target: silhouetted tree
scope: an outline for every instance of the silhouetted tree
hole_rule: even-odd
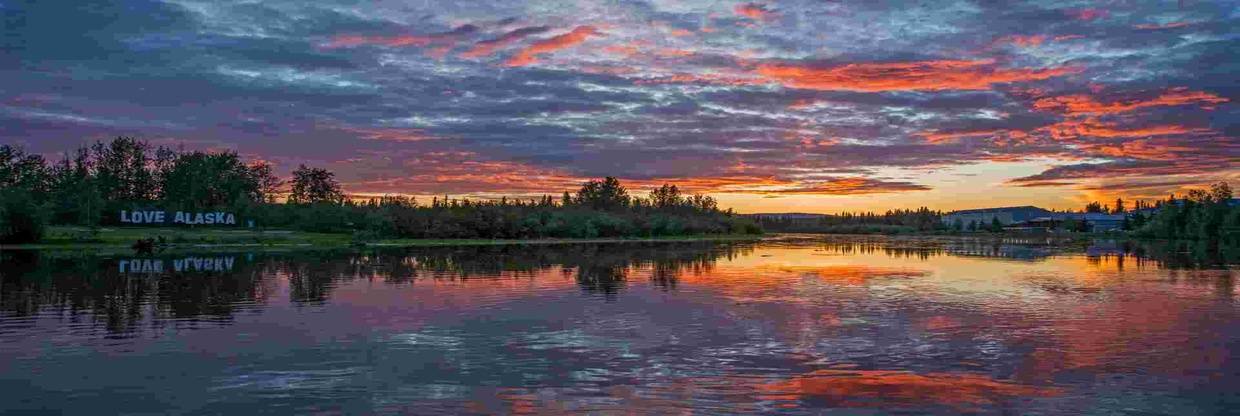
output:
[[[680,194],[679,189],[674,185],[664,184],[650,192],[649,200],[652,207],[662,209],[672,208],[680,206],[683,202],[683,198]]]
[[[8,145],[0,145],[0,189],[20,190],[41,198],[48,191],[51,175],[42,156],[26,153],[23,149]]]
[[[150,145],[130,137],[119,137],[108,143],[96,142],[92,148],[92,152],[95,159],[95,175],[99,190],[105,200],[118,201],[148,201],[154,198],[158,189],[153,173],[148,165]]]
[[[626,190],[615,177],[607,177],[602,180],[591,180],[585,183],[578,192],[574,200],[577,203],[592,209],[603,210],[614,210],[624,208],[629,206],[630,198]]]
[[[190,153],[178,154],[169,162],[164,165],[164,171],[159,172],[163,203],[180,208],[191,209],[236,206],[240,204],[264,202],[259,179],[241,160],[235,152],[208,153],[195,151]]]
[[[324,169],[318,168],[309,168],[301,164],[293,174],[292,189],[288,199],[290,203],[300,204],[313,203],[328,203],[339,204],[345,199],[339,185],[334,178],[334,174]]]
[[[274,203],[283,183],[273,172],[271,165],[265,162],[257,162],[249,165],[248,169],[252,182],[257,185],[255,189],[256,193],[250,197],[257,202],[270,203]]]

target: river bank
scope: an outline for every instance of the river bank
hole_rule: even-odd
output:
[[[58,226],[50,227],[42,242],[33,244],[0,245],[0,250],[129,250],[137,240],[153,239],[164,249],[261,248],[326,248],[359,246],[378,247],[461,246],[526,244],[607,243],[635,242],[722,241],[750,241],[762,239],[763,235],[737,235],[733,234],[616,238],[578,238],[514,239],[401,239],[397,238],[361,239],[351,234],[337,233],[318,233],[284,230],[252,230],[159,228],[149,227],[101,227],[93,230],[87,227]]]

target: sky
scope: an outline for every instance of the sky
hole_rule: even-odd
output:
[[[331,169],[348,193],[473,196],[558,194],[594,177],[617,176],[637,195],[664,182],[708,194],[740,212],[837,212],[926,206],[943,210],[1016,205],[1063,209],[1118,197],[1151,199],[1224,180],[1240,187],[1240,1],[764,1],[321,0],[144,0],[109,2],[0,0],[0,140],[55,159],[70,148],[120,135],[185,149],[231,150],[287,173],[301,164]]]

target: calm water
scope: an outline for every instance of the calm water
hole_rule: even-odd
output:
[[[51,253],[5,252],[0,255],[0,413],[148,414],[355,413],[633,413],[640,414],[819,413],[835,409],[844,413],[1221,414],[1240,410],[1240,300],[1237,296],[1237,269],[1215,258],[1188,255],[1177,248],[1149,248],[1102,242],[1086,248],[1054,248],[1037,241],[984,242],[963,240],[791,239],[753,243],[686,243],[434,248],[346,252],[176,254],[147,257],[88,257]]]

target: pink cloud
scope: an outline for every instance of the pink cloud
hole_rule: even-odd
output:
[[[593,26],[584,25],[577,27],[570,32],[538,41],[523,49],[507,61],[505,65],[512,66],[523,66],[531,64],[537,61],[537,55],[545,54],[574,46],[583,42],[592,36],[601,36],[602,34]]]

